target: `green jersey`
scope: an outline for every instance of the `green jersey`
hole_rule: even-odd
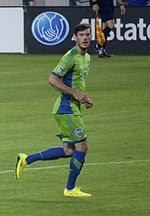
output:
[[[54,69],[51,73],[61,79],[62,79],[63,83],[69,87],[81,92],[85,92],[86,88],[86,79],[88,75],[90,66],[90,58],[89,54],[81,55],[77,52],[76,48],[74,47],[65,54],[62,58],[59,63]],[[57,98],[53,109],[53,114],[80,114],[80,102],[78,101],[70,95],[64,93],[60,93]]]

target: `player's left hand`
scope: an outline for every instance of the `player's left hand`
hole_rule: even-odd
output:
[[[150,1],[147,1],[146,4],[146,6],[150,6]]]
[[[120,11],[121,15],[124,15],[126,11],[126,9],[124,5],[120,5]]]
[[[96,12],[96,16],[99,14],[100,8],[98,4],[94,4],[92,8],[94,12],[95,11]]]
[[[93,103],[91,99],[87,97],[86,99],[86,103],[85,101],[84,104],[86,108],[87,109],[91,108],[93,105]]]

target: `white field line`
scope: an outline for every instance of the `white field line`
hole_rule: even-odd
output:
[[[96,166],[105,165],[118,164],[122,164],[135,163],[150,162],[150,160],[130,160],[128,161],[117,161],[109,162],[93,163],[87,163],[83,166]],[[48,169],[52,169],[65,168],[69,167],[68,163],[67,165],[55,165],[43,167],[38,167],[26,169],[25,171],[41,170]],[[0,174],[3,174],[14,173],[14,170],[0,170]]]

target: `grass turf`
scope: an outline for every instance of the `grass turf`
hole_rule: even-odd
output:
[[[81,186],[83,190],[94,195],[90,198],[64,198],[62,193],[65,186],[69,169],[66,167],[50,169],[36,170],[27,170],[19,181],[15,180],[12,171],[15,167],[16,157],[19,152],[23,152],[28,154],[48,148],[48,147],[62,144],[54,137],[58,127],[51,115],[52,107],[57,94],[47,83],[47,78],[50,70],[52,70],[61,57],[57,55],[0,55],[0,143],[1,149],[0,170],[0,215],[3,216],[18,216],[22,215],[45,216],[49,215],[54,216],[72,216],[76,215],[81,216],[140,216],[149,216],[150,210],[149,204],[150,196],[150,171],[149,167],[150,149],[149,143],[150,137],[150,75],[149,71],[150,65],[150,61],[149,56],[115,56],[110,59],[100,59],[96,56],[91,56],[91,72],[88,78],[88,92],[94,103],[94,107],[88,111],[83,108],[83,115],[87,128],[89,144],[89,150],[85,166],[78,180],[77,184]],[[62,159],[55,161],[38,162],[31,165],[32,168],[50,166],[56,166],[69,164],[69,159]],[[12,170],[6,174],[1,172],[7,170]],[[122,163],[111,163],[111,162],[121,162]]]

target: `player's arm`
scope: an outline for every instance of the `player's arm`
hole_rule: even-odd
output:
[[[88,97],[86,93],[82,92],[79,92],[72,88],[71,88],[64,84],[62,80],[58,77],[52,74],[51,73],[48,79],[48,83],[56,89],[57,91],[62,92],[64,93],[72,96],[77,100],[84,104],[86,105],[84,106],[88,105],[87,106],[86,108],[90,108],[91,107],[93,103],[92,102]]]

